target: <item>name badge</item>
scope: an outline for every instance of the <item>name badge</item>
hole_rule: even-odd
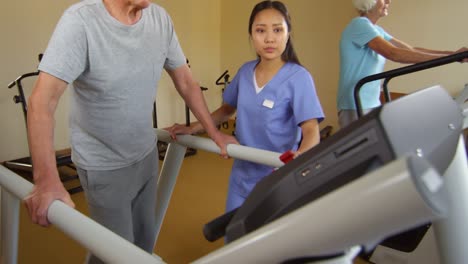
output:
[[[265,99],[262,105],[265,107],[272,109],[274,105],[274,102],[270,100],[266,99]]]

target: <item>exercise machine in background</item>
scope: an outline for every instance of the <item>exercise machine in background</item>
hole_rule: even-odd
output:
[[[222,95],[228,86],[230,82],[229,79],[230,77],[228,69],[221,74],[221,75],[215,82],[216,85],[221,86],[222,86]],[[226,122],[223,122],[218,128],[219,130],[222,126],[223,129],[227,129],[229,128],[229,124],[226,120]],[[233,127],[232,135],[235,135],[235,122],[234,120]],[[221,99],[223,105],[223,98],[221,95]],[[224,81],[221,81],[222,80]]]
[[[18,94],[13,97],[13,99],[16,104],[20,103],[22,108],[25,123],[27,128],[27,113],[28,109],[27,105],[27,101],[23,87],[22,82],[25,78],[34,77],[39,75],[39,70],[37,71],[23,74],[18,77],[7,86],[11,89],[16,86],[17,88]],[[56,159],[57,167],[67,167],[71,169],[71,172],[64,173],[60,173],[60,169],[59,171],[60,177],[62,182],[69,182],[75,180],[79,181],[76,169],[71,159],[71,154],[69,150],[65,150],[61,151],[56,151]],[[10,169],[19,172],[23,172],[22,175],[24,175],[29,181],[33,182],[32,171],[32,161],[30,156],[22,158],[3,162],[5,166]],[[79,185],[67,189],[70,194],[79,192],[83,190],[80,184]],[[43,54],[39,54],[38,57],[39,62],[41,61]]]
[[[390,263],[385,260],[394,258],[400,260],[407,259],[415,259],[420,258],[417,251],[412,257],[411,253],[415,251],[421,242],[426,238],[434,234],[429,233],[431,226],[431,222],[408,231],[389,238],[382,242],[378,248],[376,254],[372,251],[364,257],[369,260],[374,260],[378,259],[380,263]],[[443,66],[450,63],[459,62],[468,57],[468,52],[464,52],[420,63],[365,77],[358,82],[354,90],[355,105],[359,116],[363,115],[359,93],[364,84],[374,81],[383,79],[382,85],[384,97],[384,102],[390,102],[392,99],[388,87],[389,83],[393,78],[432,68]],[[466,100],[467,93],[465,84],[465,88],[455,101],[461,108]],[[380,254],[378,253],[383,250],[389,249],[387,253]],[[425,246],[433,241],[425,242]],[[406,111],[413,111],[409,107]],[[431,105],[430,101],[424,103]],[[435,254],[434,251],[430,254]],[[437,257],[436,254],[432,257]],[[415,119],[419,122],[421,120]],[[423,132],[421,135],[425,135]],[[404,128],[405,126],[400,126]]]

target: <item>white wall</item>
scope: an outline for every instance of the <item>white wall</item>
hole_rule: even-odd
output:
[[[464,0],[452,0],[448,1],[428,0],[411,0],[409,1],[392,1],[390,8],[390,13],[388,17],[382,19],[379,24],[395,37],[415,47],[422,47],[431,49],[446,50],[457,50],[463,46],[468,47],[468,35],[466,13],[468,9],[468,1]],[[457,95],[468,81],[467,69],[468,71],[468,64],[453,63],[452,64],[396,78],[389,83],[389,89],[395,91],[406,93],[415,91],[419,89],[437,84],[441,84],[445,88],[453,95]],[[389,62],[386,66],[387,70],[406,65]]]
[[[16,89],[7,89],[8,83],[23,73],[36,71],[38,61],[36,56],[44,51],[55,25],[65,8],[76,1],[68,0],[55,1],[51,0],[40,1],[26,0],[21,2],[13,1],[2,1],[2,10],[0,18],[0,25],[2,37],[0,44],[0,52],[2,60],[0,74],[0,120],[1,124],[0,143],[0,161],[16,158],[28,155],[25,125],[20,105],[13,104],[12,97],[17,93]],[[66,123],[68,110],[67,105],[68,93],[64,93],[64,98],[58,107],[56,119],[57,124],[56,137],[57,148],[63,148],[69,145],[67,135],[68,127]],[[24,84],[25,91],[33,85],[33,78],[29,78]]]

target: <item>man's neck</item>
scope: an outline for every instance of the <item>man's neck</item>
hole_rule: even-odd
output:
[[[111,16],[113,17],[122,23],[126,25],[132,25],[136,23],[140,20],[142,13],[142,9],[133,5],[129,4],[128,1],[122,0],[103,0],[104,5]]]

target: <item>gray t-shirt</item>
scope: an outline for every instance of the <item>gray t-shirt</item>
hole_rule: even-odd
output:
[[[153,129],[152,118],[153,103],[156,95],[156,89],[163,69],[174,69],[185,64],[186,60],[178,41],[171,19],[164,9],[154,3],[144,10],[141,19],[135,24],[130,26],[122,24],[109,14],[101,0],[85,0],[68,8],[59,21],[39,66],[39,70],[50,74],[69,83],[72,88],[70,118],[70,130],[73,162],[81,168],[91,170],[105,170],[121,168],[139,161],[155,147],[156,137]]]

